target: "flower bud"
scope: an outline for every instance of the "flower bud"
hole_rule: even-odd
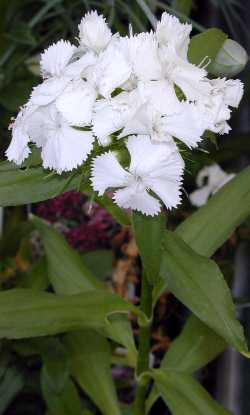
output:
[[[210,71],[209,72],[216,76],[223,76],[232,77],[236,75],[244,69],[248,61],[248,56],[246,51],[240,44],[235,41],[231,39],[227,39],[218,53],[215,59],[212,63],[210,67]]]

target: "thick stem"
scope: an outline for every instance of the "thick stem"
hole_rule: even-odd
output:
[[[137,373],[138,378],[141,374],[149,369],[150,340],[151,336],[151,324],[145,327],[140,327],[139,334],[139,348],[138,352]],[[145,272],[142,276],[141,291],[141,301],[140,306],[142,310],[149,318],[151,317],[152,307],[152,286],[149,284]],[[134,415],[145,415],[145,403],[148,387],[148,381],[143,381],[138,383],[135,400],[134,407]]]

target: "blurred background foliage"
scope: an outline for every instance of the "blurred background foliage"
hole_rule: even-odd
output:
[[[8,127],[11,119],[28,98],[32,87],[39,82],[38,56],[45,47],[61,38],[74,40],[77,34],[77,25],[85,12],[94,8],[105,15],[113,30],[127,35],[131,23],[134,32],[149,30],[163,11],[168,11],[193,24],[195,34],[214,26],[219,27],[244,46],[250,54],[250,37],[248,26],[250,19],[250,5],[248,0],[75,0],[0,0],[0,151],[2,159],[10,138]],[[48,221],[64,235],[69,243],[81,256],[93,274],[112,285],[118,293],[136,303],[139,290],[140,265],[136,247],[128,229],[117,224],[110,215],[96,205],[90,204],[87,197],[74,193],[68,193],[52,200],[33,206],[5,209],[4,234],[0,244],[0,284],[3,289],[14,286],[31,287],[44,290],[49,286],[41,243],[36,234],[30,238],[30,224],[25,221],[28,212],[33,212]],[[75,415],[79,413],[77,408],[58,407],[58,402],[47,412],[46,408],[54,392],[43,387],[42,394],[40,383],[41,367],[52,358],[47,350],[55,349],[54,362],[61,358],[68,362],[55,338],[46,340],[39,345],[34,341],[2,342],[0,362],[0,414],[13,415],[45,414],[50,415]],[[234,126],[232,134],[222,139],[210,138],[205,145],[206,152],[197,151],[188,166],[185,187],[187,193],[193,189],[195,173],[204,165],[216,161],[226,169],[238,171],[249,163],[250,150],[249,135],[250,127],[249,106],[250,80],[248,67],[242,75],[246,84],[246,94],[239,110],[233,121]],[[160,298],[153,330],[152,351],[157,365],[174,338],[179,334],[187,313],[185,309],[168,293]],[[235,253],[242,242],[250,242],[250,222],[246,221],[215,256],[228,281],[232,283],[234,273],[233,266]],[[132,370],[114,365],[113,374],[122,403],[130,403],[133,396]],[[216,370],[221,366],[219,362],[198,375],[206,387],[226,404],[216,388]],[[193,210],[186,198],[181,209],[171,219],[169,226],[173,228]],[[87,409],[81,415],[98,414],[98,410],[81,391],[81,397]],[[246,415],[250,413],[249,402],[244,402],[244,411],[241,407],[235,414]],[[57,369],[56,365],[51,369],[52,377],[64,371],[69,372],[67,367]],[[70,384],[65,395],[69,402],[76,392]],[[151,413],[166,414],[165,406],[158,405]],[[249,302],[250,291],[248,287],[239,300]],[[227,377],[229,365],[225,371]],[[246,384],[250,382],[248,374]],[[128,411],[123,414],[131,415]]]

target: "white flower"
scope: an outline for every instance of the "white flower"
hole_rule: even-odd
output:
[[[228,107],[238,107],[243,95],[243,83],[239,80],[226,80],[224,77],[223,79],[217,78],[209,81],[210,86],[210,90],[208,94],[202,99],[197,102],[197,107],[201,114],[201,118],[203,118],[203,122],[207,125],[207,129],[216,133],[223,134],[227,134],[231,129],[227,121],[231,118],[231,109]]]
[[[10,144],[6,152],[6,155],[9,161],[12,161],[18,165],[21,165],[23,161],[27,158],[30,153],[30,150],[28,146],[29,140],[29,135],[28,131],[29,123],[29,119],[36,108],[26,105],[25,107],[21,108],[15,120],[9,127],[10,130],[12,130],[12,139]]]
[[[126,59],[132,67],[132,73],[131,71],[132,79],[132,84],[137,82],[139,80],[143,81],[158,80],[162,79],[163,75],[161,63],[158,54],[158,46],[156,38],[154,34],[151,32],[149,33],[142,33],[134,36],[122,38],[119,41],[120,49]]]
[[[70,83],[59,97],[56,102],[57,108],[68,122],[72,125],[77,126],[88,126],[91,124],[92,120],[93,107],[97,96],[96,90],[92,87],[90,83],[82,80],[78,80]]]
[[[179,102],[178,106],[173,107],[173,113],[170,107],[168,113],[163,116],[150,105],[145,104],[141,106],[130,120],[126,123],[125,127],[119,136],[121,138],[133,134],[148,134],[153,141],[167,142],[169,143],[174,142],[174,137],[184,142],[188,147],[195,147],[201,140],[201,138],[206,128],[198,110],[195,104],[186,102]]]
[[[13,132],[13,139],[6,153],[9,160],[12,160],[19,164],[27,157],[30,151],[28,145],[29,142],[34,142],[37,146],[42,148],[41,154],[44,168],[54,169],[59,173],[72,170],[83,163],[93,148],[94,137],[91,131],[81,131],[71,126],[58,111],[54,103],[40,108],[28,108],[25,112],[18,115],[17,119],[12,128]]]
[[[115,97],[110,99],[101,99],[96,102],[94,110],[93,121],[93,131],[102,145],[108,144],[110,140],[109,136],[121,130],[132,117],[141,104],[141,98],[137,90],[135,90],[129,93],[124,91]]]
[[[222,170],[220,166],[216,164],[203,168],[197,175],[196,182],[198,189],[193,192],[189,195],[190,200],[193,205],[199,207],[205,204],[208,200],[209,196],[215,193],[229,181],[236,176],[233,174],[228,174]]]
[[[96,60],[93,54],[89,53],[85,54],[80,59],[72,58],[78,49],[68,42],[61,40],[47,49],[41,56],[41,71],[45,81],[33,89],[30,100],[32,104],[38,106],[47,105],[51,103],[60,96],[67,86],[72,80],[79,80],[84,74],[86,69],[94,64]]]
[[[243,95],[244,89],[243,83],[239,80],[237,79],[235,80],[231,79],[227,80],[224,78],[216,78],[218,79],[213,79],[210,81],[212,88],[211,94],[215,96],[219,96],[218,95],[222,96],[222,97],[224,104],[232,107],[237,108],[239,105]]]
[[[116,88],[120,87],[129,79],[131,72],[131,68],[129,64],[126,60],[123,55],[119,50],[119,46],[118,41],[110,44],[105,51],[100,54],[97,60],[95,65],[91,69],[87,77],[88,81],[94,86],[100,95],[106,98],[110,98],[111,94]]]
[[[112,152],[109,152],[95,158],[93,162],[92,173],[92,181],[93,187],[101,196],[108,188],[120,188],[114,192],[114,200],[120,207],[129,208],[140,211],[147,215],[155,215],[160,212],[161,206],[160,201],[149,193],[150,190],[161,199],[167,208],[171,209],[179,204],[180,200],[180,191],[184,166],[183,160],[176,151],[173,151],[172,147],[165,144],[159,143],[153,144],[148,136],[132,136],[128,138],[127,146],[131,159],[129,168],[126,170],[121,166]]]
[[[157,23],[156,33],[157,39],[160,45],[169,46],[167,45],[172,45],[177,53],[185,60],[187,56],[188,47],[190,39],[190,34],[192,30],[192,25],[186,23],[182,24],[176,17],[165,12],[162,14],[161,21]]]
[[[42,53],[40,65],[41,65],[41,71],[43,78],[58,77],[64,74],[64,71],[76,51],[76,47],[67,41],[61,40],[56,43],[52,45]]]
[[[196,104],[197,109],[200,113],[200,117],[206,129],[218,134],[227,134],[231,129],[227,121],[231,118],[231,111],[227,105],[226,105],[222,94],[210,94],[206,99],[198,101]]]
[[[92,11],[88,13],[83,17],[79,26],[79,31],[80,45],[94,51],[94,52],[98,53],[104,50],[107,46],[112,38],[112,34],[103,16],[98,14],[96,11]]]
[[[160,51],[160,55],[161,59],[164,77],[166,79],[173,85],[171,86],[177,85],[185,95],[186,99],[193,101],[199,99],[208,94],[211,88],[209,83],[205,82],[207,73],[205,69],[201,68],[190,63],[186,59],[182,59],[176,52],[173,46],[169,45],[170,46],[163,46]]]
[[[173,207],[178,203],[182,172],[184,167],[177,145],[179,140],[191,148],[197,147],[206,129],[222,135],[230,131],[229,121],[232,109],[238,107],[243,93],[243,85],[239,80],[209,79],[204,65],[195,66],[188,61],[188,47],[190,38],[191,26],[180,22],[176,17],[164,13],[155,31],[122,37],[117,34],[112,35],[103,16],[93,11],[84,16],[79,26],[79,46],[77,47],[67,41],[61,40],[50,47],[41,55],[41,73],[44,81],[33,90],[29,101],[21,110],[12,126],[12,141],[6,153],[8,159],[20,165],[30,152],[29,143],[33,141],[41,150],[43,167],[55,170],[59,173],[77,168],[88,158],[96,137],[100,146],[107,146],[112,140],[112,146],[117,147],[127,146],[131,156],[131,163],[128,169],[122,169],[112,152],[96,158],[93,167],[93,186],[101,193],[108,187],[117,189],[114,198],[119,205],[140,210],[147,214],[156,214],[161,207],[159,197],[167,207]],[[121,140],[118,145],[117,138]]]
[[[44,108],[44,113],[41,115],[39,124],[38,120],[33,119],[33,124],[35,128],[40,125],[40,131],[43,130],[42,138],[38,131],[38,134],[31,135],[31,139],[38,143],[39,140],[43,140],[42,147],[42,156],[44,168],[54,169],[59,173],[72,170],[82,164],[87,158],[93,147],[94,137],[92,132],[79,130],[71,126],[62,116],[58,111],[54,104]],[[36,114],[40,115],[39,112]]]
[[[179,111],[179,105],[180,103],[172,86],[167,80],[161,80],[157,81],[139,82],[138,85],[138,92],[140,95],[142,102],[147,102],[151,104],[153,108],[157,111],[162,115],[173,113]]]

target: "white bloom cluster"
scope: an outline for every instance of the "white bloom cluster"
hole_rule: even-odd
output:
[[[44,168],[52,169],[59,173],[77,168],[90,156],[92,157],[91,181],[94,189],[101,195],[107,190],[113,190],[115,202],[122,207],[138,210],[147,215],[156,215],[160,210],[162,201],[167,208],[176,207],[180,201],[184,163],[175,140],[183,141],[190,148],[197,147],[205,130],[223,134],[230,130],[228,123],[232,107],[238,107],[243,93],[243,85],[239,80],[209,79],[202,61],[199,67],[188,62],[187,54],[192,26],[181,22],[175,17],[164,13],[155,31],[127,37],[112,34],[103,17],[93,11],[84,16],[79,26],[79,43],[77,47],[67,41],[61,40],[43,52],[40,63],[43,82],[34,89],[28,102],[21,110],[12,126],[12,140],[7,152],[8,159],[20,165],[30,153],[29,142],[33,142],[40,148]],[[130,156],[129,167],[122,167],[115,154],[109,149],[114,141],[123,143]],[[109,146],[95,157],[95,147],[101,148]]]

